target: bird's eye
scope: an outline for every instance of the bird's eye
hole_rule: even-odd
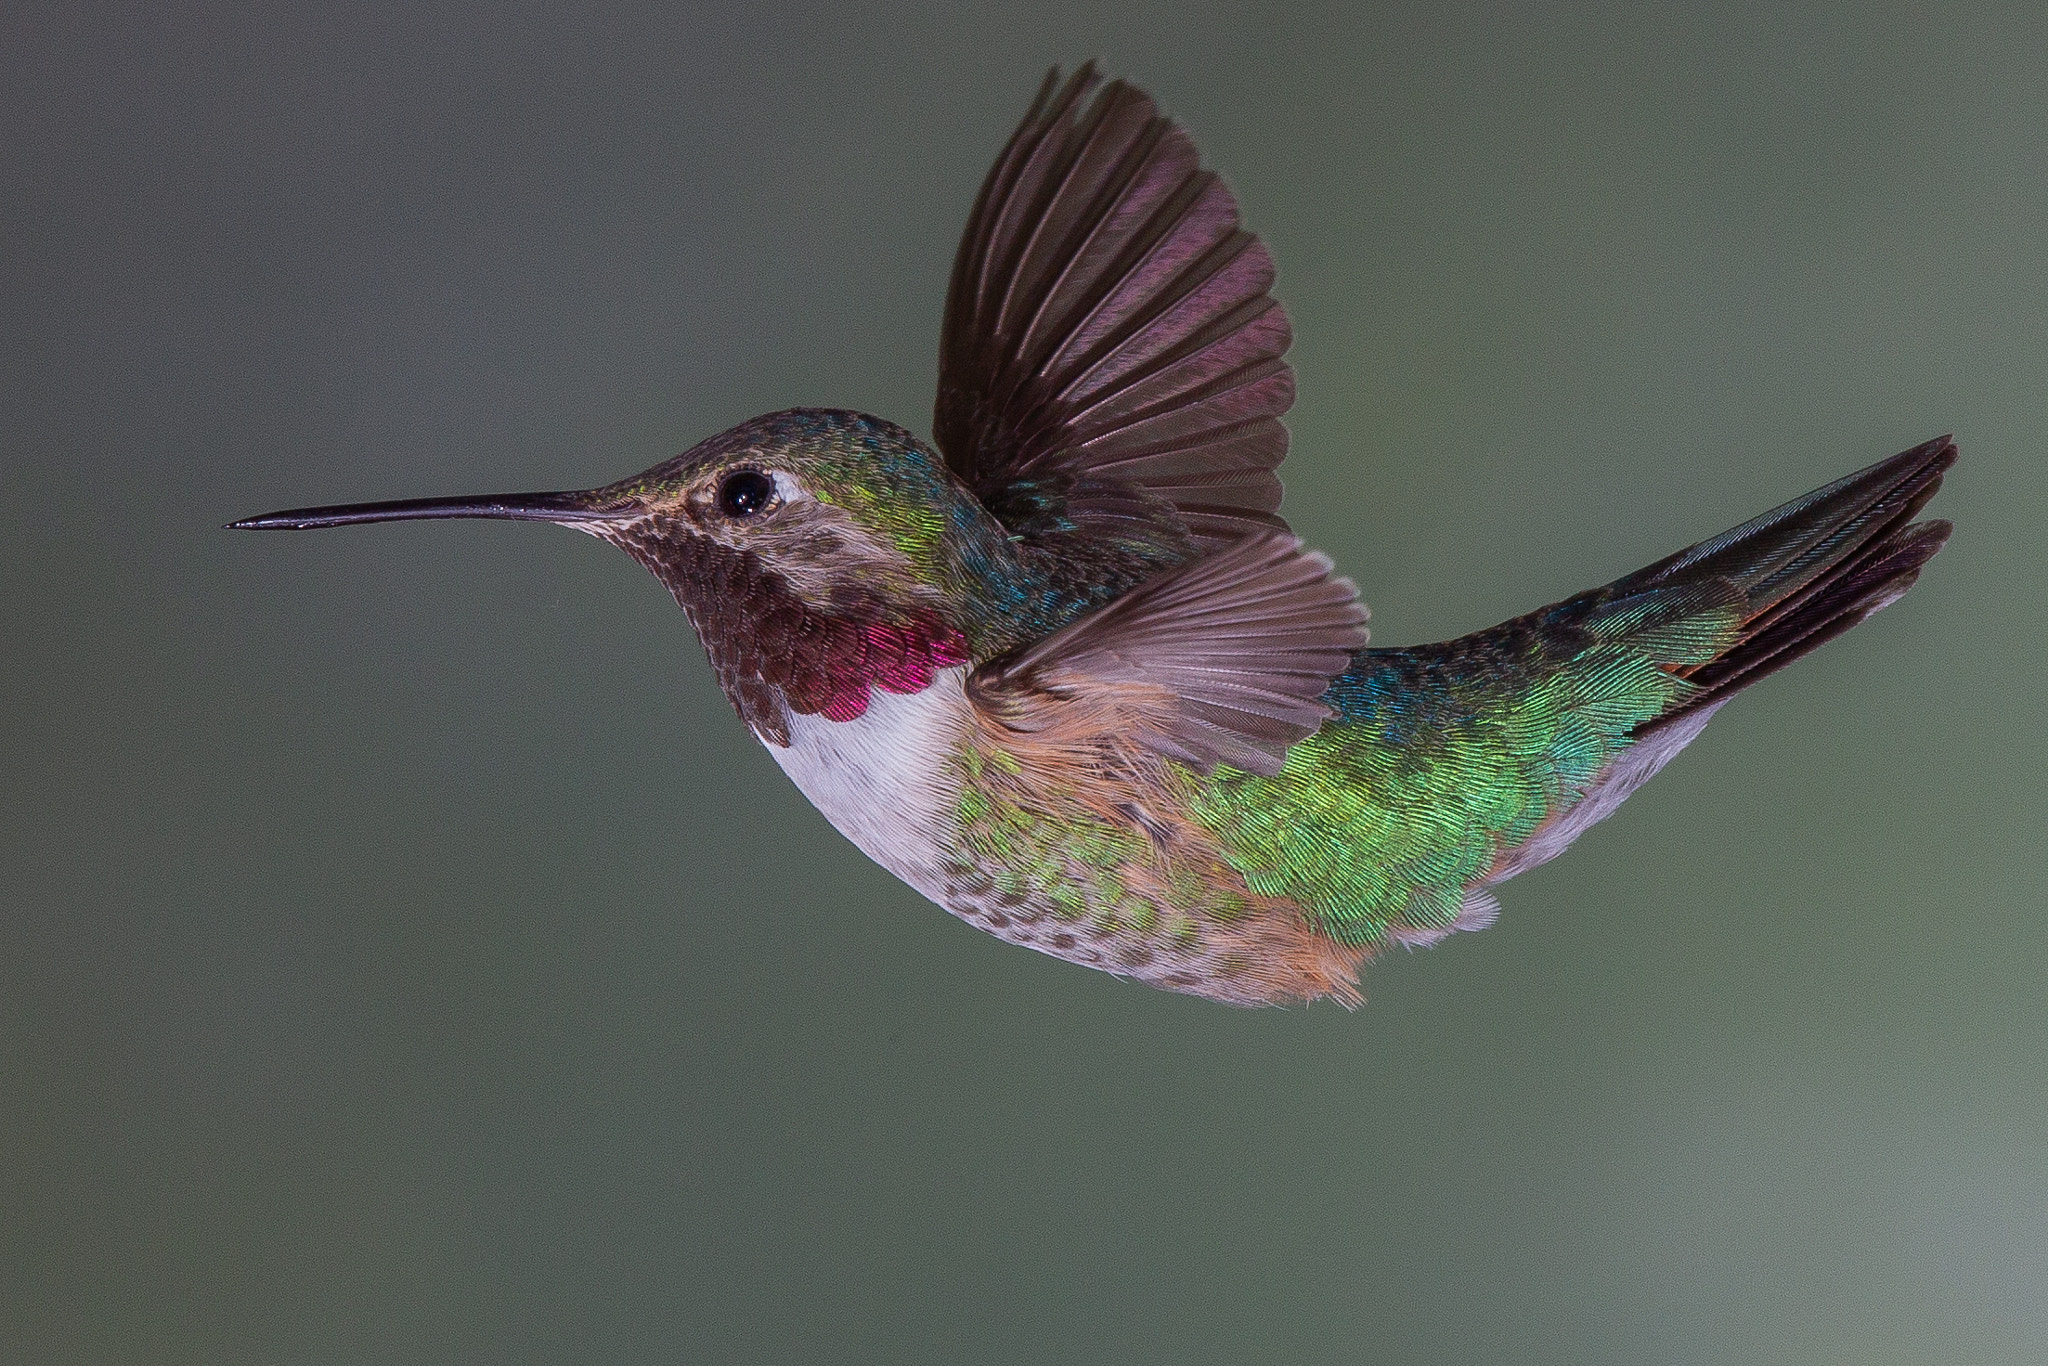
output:
[[[720,510],[727,516],[738,518],[751,517],[766,508],[776,495],[776,485],[769,476],[758,470],[744,469],[731,472],[725,476],[718,487],[717,502]]]

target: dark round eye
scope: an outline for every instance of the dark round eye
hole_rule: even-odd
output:
[[[726,515],[738,518],[749,517],[759,512],[771,502],[776,492],[775,482],[759,470],[744,469],[731,472],[725,476],[718,487],[717,500],[720,510]]]

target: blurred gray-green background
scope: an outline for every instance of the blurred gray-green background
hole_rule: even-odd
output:
[[[12,5],[0,25],[0,1236],[0,1359],[18,1363],[769,1362],[2037,1363],[2048,1358],[2048,938],[2041,845],[2048,340],[2048,27],[2038,6],[1211,7],[1159,5],[810,7]],[[292,503],[591,484],[634,471],[759,410],[854,405],[926,428],[939,307],[954,237],[979,178],[1049,64],[1097,55],[1187,122],[1277,256],[1297,335],[1291,518],[1366,588],[1382,643],[1439,639],[1608,579],[1920,439],[1954,429],[1965,456],[1935,508],[1959,533],[1904,603],[1733,705],[1671,770],[1559,862],[1510,886],[1498,927],[1372,969],[1365,1009],[1247,1013],[1156,993],[997,944],[927,906],[836,837],[741,730],[666,594],[615,551],[547,528],[434,523],[285,537],[226,534],[223,520]]]

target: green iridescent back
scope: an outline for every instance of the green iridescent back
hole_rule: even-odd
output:
[[[1466,903],[1467,889],[1572,802],[1631,744],[1635,731],[1681,704],[1691,686],[1672,669],[1705,663],[1732,644],[1741,629],[1739,598],[1672,588],[1593,606],[1586,597],[1457,641],[1417,648],[1365,651],[1324,697],[1340,715],[1290,752],[1283,772],[1270,778],[1220,768],[1195,799],[1194,816],[1217,835],[1255,892],[1295,899],[1317,929],[1348,945],[1368,946],[1449,929]]]

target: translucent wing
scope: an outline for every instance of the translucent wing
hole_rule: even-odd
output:
[[[1280,419],[1293,401],[1293,370],[1281,359],[1292,338],[1285,311],[1268,293],[1275,271],[1264,245],[1239,226],[1235,200],[1213,172],[1204,170],[1186,132],[1162,116],[1146,94],[1120,81],[1103,86],[1091,63],[1063,82],[1055,69],[981,187],[957,254],[945,311],[934,433],[948,463],[1013,532],[1035,538],[1079,530],[1216,547],[1253,531],[1280,528],[1278,467],[1289,439]]]
[[[970,685],[977,702],[1015,730],[1073,728],[1077,716],[1099,731],[1134,738],[1147,747],[1206,772],[1221,762],[1252,773],[1278,774],[1289,747],[1316,731],[1333,712],[1318,699],[1366,641],[1366,611],[1351,580],[1332,577],[1328,558],[1305,550],[1291,534],[1270,532],[1243,538],[1224,550],[1173,568],[1011,656],[992,661],[975,672]]]

